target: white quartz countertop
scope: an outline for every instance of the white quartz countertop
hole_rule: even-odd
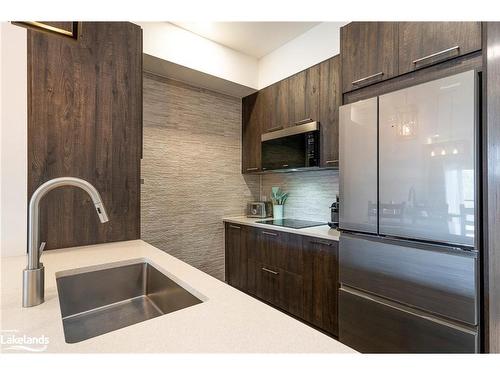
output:
[[[340,232],[335,229],[330,228],[328,225],[324,225],[306,228],[297,229],[267,224],[259,223],[256,221],[269,220],[273,218],[251,218],[244,216],[239,216],[237,217],[229,217],[223,218],[224,222],[232,223],[236,224],[247,225],[260,228],[271,229],[279,231],[288,232],[306,236],[310,236],[330,240],[339,241]]]
[[[79,352],[182,353],[186,352],[195,353],[298,353],[356,353],[352,349],[308,326],[148,244],[141,240],[127,241],[43,252],[42,258],[45,268],[45,303],[34,307],[22,309],[22,271],[26,265],[26,256],[1,258],[1,326],[3,341],[7,335],[38,337],[43,335],[48,338],[47,352]],[[139,258],[147,259],[168,276],[205,302],[73,344],[65,342],[56,285],[55,274],[59,271]],[[11,350],[12,345],[1,343],[1,352],[16,352],[25,350]]]

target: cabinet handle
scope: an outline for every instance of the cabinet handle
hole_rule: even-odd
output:
[[[273,236],[277,236],[277,234],[272,232],[262,231],[261,233],[266,235]]]
[[[230,224],[229,227],[232,228],[237,229],[241,229],[241,227],[239,226],[234,225]]]
[[[365,81],[381,76],[385,73],[382,72],[378,72],[378,73],[373,74],[357,80],[353,81],[352,80],[352,85],[357,85],[364,82]]]
[[[267,132],[271,132],[273,131],[280,130],[284,127],[282,126],[277,126],[267,129]]]
[[[426,56],[413,60],[413,64],[417,64],[428,59],[442,55],[452,51],[457,50],[458,53],[459,51],[459,45],[452,47]]]
[[[290,165],[286,164],[283,164],[282,167],[284,168],[286,168]]]
[[[274,271],[264,267],[262,267],[262,271],[264,271],[270,273],[274,275],[279,275],[279,272]]]
[[[337,163],[340,161],[338,160],[328,160],[324,162],[327,164],[332,164]]]
[[[332,246],[332,243],[330,242],[315,240],[311,240],[310,243],[315,244],[330,246]]]
[[[256,167],[251,167],[253,168],[248,168],[245,170],[250,171],[256,171],[259,169]]]
[[[306,118],[295,122],[294,124],[297,125],[299,125],[307,123],[313,121],[311,118]]]

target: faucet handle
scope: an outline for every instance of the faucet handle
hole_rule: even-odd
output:
[[[41,242],[39,249],[39,257],[44,250],[46,243],[47,242]]]

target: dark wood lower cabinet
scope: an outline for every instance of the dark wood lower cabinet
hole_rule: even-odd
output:
[[[226,281],[231,285],[260,299],[334,336],[338,335],[337,312],[338,272],[338,246],[336,241],[320,239],[271,230],[266,230],[243,225],[226,223],[225,241],[226,267]]]
[[[280,272],[280,302],[279,306],[284,310],[300,318],[304,319],[304,313],[305,309],[304,300],[306,285],[304,285],[304,276],[285,271]]]
[[[225,247],[225,263],[226,261],[225,274],[226,282],[240,289],[245,289],[247,286],[247,245],[246,247],[247,232],[246,228],[239,225],[231,224],[226,224]]]
[[[312,324],[326,331],[338,335],[338,322],[337,318],[338,304],[338,286],[339,282],[338,271],[338,242],[307,237],[303,237],[303,248],[305,269],[309,271],[304,274],[305,279],[304,283],[308,286],[305,290],[305,300],[306,306],[304,318]]]

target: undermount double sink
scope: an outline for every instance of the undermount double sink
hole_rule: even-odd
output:
[[[57,272],[56,279],[63,324],[65,339],[67,343],[75,343],[169,313],[204,302],[172,280],[146,260],[140,259],[72,270]]]

